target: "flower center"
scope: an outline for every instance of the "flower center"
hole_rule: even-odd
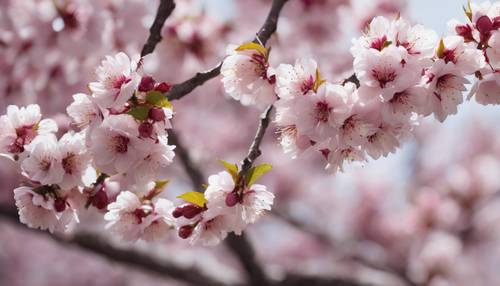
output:
[[[77,158],[75,154],[71,153],[70,153],[62,160],[62,164],[63,168],[66,173],[72,175],[75,170],[76,162]]]
[[[316,103],[315,111],[316,119],[318,122],[322,122],[324,123],[328,121],[330,113],[332,109],[326,102],[322,101]]]
[[[396,78],[396,74],[394,70],[390,69],[384,69],[382,70],[372,70],[372,75],[379,83],[380,88],[385,88],[387,84],[388,83],[394,81]]]
[[[130,139],[126,137],[121,135],[118,135],[113,138],[113,142],[114,150],[118,153],[126,153],[128,150],[128,144],[130,140]]]

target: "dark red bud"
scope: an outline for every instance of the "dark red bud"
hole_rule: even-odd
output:
[[[153,126],[151,123],[147,122],[144,122],[140,124],[138,130],[141,137],[146,138],[150,138],[153,132]]]
[[[180,227],[178,233],[179,237],[183,238],[181,239],[186,239],[191,236],[191,235],[193,231],[194,227],[190,225],[187,225]]]
[[[228,207],[230,207],[234,206],[239,202],[239,198],[238,195],[234,192],[230,192],[226,197],[225,202]]]
[[[177,209],[176,207],[172,213],[172,215],[174,218],[178,218],[182,216],[183,214],[182,207],[177,207]]]
[[[106,208],[108,204],[108,199],[107,195],[105,191],[101,190],[102,191],[98,191],[91,199],[91,202],[93,206],[100,210]]]
[[[164,93],[168,92],[171,89],[171,85],[168,84],[164,82],[157,84],[154,88],[154,90]]]
[[[154,121],[161,121],[165,120],[166,115],[165,115],[164,111],[160,108],[151,108],[148,115],[150,119],[151,119]]]
[[[493,29],[495,30],[500,29],[500,16],[496,16],[493,20]]]
[[[472,32],[472,27],[468,25],[459,25],[455,27],[455,29],[456,33],[464,38],[465,42],[469,42],[474,40]]]
[[[62,199],[59,198],[54,201],[54,207],[57,212],[63,212],[66,208],[66,201],[63,199]]]
[[[483,16],[481,16],[476,22],[476,26],[480,33],[483,34],[488,34],[493,28],[493,23],[489,17],[485,15]]]
[[[148,76],[143,76],[139,85],[138,90],[141,92],[147,92],[153,90],[155,85],[155,81],[152,77]]]
[[[195,205],[189,204],[190,205],[186,205],[182,208],[183,216],[188,219],[192,219],[193,218],[204,210],[200,207]]]

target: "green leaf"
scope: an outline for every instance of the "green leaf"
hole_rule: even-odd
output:
[[[199,192],[192,191],[183,194],[177,197],[194,204],[200,207],[204,207],[207,201],[203,193]]]
[[[140,121],[146,120],[148,117],[149,112],[149,108],[145,106],[138,106],[134,107],[127,113],[132,116],[136,119]]]
[[[153,188],[161,190],[165,188],[169,183],[169,180],[158,180],[160,181],[155,181],[155,187]]]
[[[158,91],[151,91],[146,94],[146,102],[158,107],[168,108],[172,109],[172,105],[165,95]]]
[[[239,46],[234,50],[238,51],[253,50],[257,51],[263,55],[267,55],[267,49],[263,46],[257,43],[253,42],[247,42],[249,43],[245,43]]]
[[[236,164],[232,164],[227,162],[223,160],[219,160],[219,161],[231,175],[233,179],[234,182],[236,182],[238,178],[238,167]]]
[[[272,169],[272,168],[271,164],[265,163],[262,164],[251,168],[245,178],[246,183],[247,181],[247,186],[251,186],[254,183],[263,175]]]
[[[439,43],[438,47],[436,51],[436,54],[438,58],[443,58],[444,56],[445,46],[444,41],[442,38]]]

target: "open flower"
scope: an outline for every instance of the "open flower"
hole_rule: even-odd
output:
[[[61,183],[64,175],[64,169],[62,163],[62,159],[58,149],[58,145],[56,137],[52,134],[37,137],[28,148],[28,157],[21,162],[21,167],[26,176],[31,180],[41,183],[42,185],[55,184]]]
[[[255,105],[262,108],[273,103],[277,98],[274,89],[275,76],[270,74],[267,56],[268,51],[263,47],[254,43],[250,43],[237,47],[232,45],[227,48],[228,57],[226,57],[221,67],[222,82],[225,90],[230,96],[239,101],[244,105]]]
[[[289,99],[306,94],[313,89],[315,81],[316,83],[317,63],[312,59],[304,59],[296,59],[295,65],[281,64],[275,69],[276,83],[276,92],[280,99]]]
[[[9,105],[7,108],[7,114],[0,117],[0,155],[2,154],[11,157],[16,154],[19,154],[25,151],[25,147],[29,144],[39,135],[49,134],[57,131],[57,126],[54,120],[48,119],[41,119],[40,107],[34,104],[19,108],[14,105]]]
[[[171,214],[173,210],[173,204],[169,200],[161,198],[154,203],[150,201],[143,201],[135,194],[129,191],[124,191],[119,194],[115,202],[108,205],[108,211],[103,218],[109,223],[105,226],[112,232],[117,235],[123,240],[129,242],[134,242],[140,239],[148,241],[157,241],[164,240],[168,234],[168,230],[173,228],[173,218]]]
[[[148,146],[139,137],[138,125],[132,117],[126,114],[114,115],[107,117],[99,127],[97,127],[91,135],[90,150],[93,156],[95,166],[99,169],[108,174],[125,173],[137,164],[138,160],[144,158],[145,150]]]
[[[80,128],[84,128],[92,123],[100,122],[102,119],[102,113],[97,105],[94,101],[94,99],[86,94],[81,93],[73,94],[73,102],[68,106],[66,110],[68,114],[72,119],[75,124]]]
[[[120,52],[113,57],[107,56],[105,60],[102,61],[101,66],[96,69],[97,81],[89,83],[89,87],[97,103],[103,108],[120,108],[131,98],[139,84],[140,80],[140,76],[135,71],[135,67],[128,56],[122,52]]]
[[[85,135],[82,133],[74,133],[70,132],[63,135],[58,144],[58,151],[60,155],[62,167],[64,171],[64,174],[62,180],[59,185],[62,189],[67,190],[80,185],[90,186],[96,179],[96,170],[90,165],[91,161],[91,157],[85,145]]]

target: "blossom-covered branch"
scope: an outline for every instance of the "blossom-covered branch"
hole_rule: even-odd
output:
[[[193,77],[181,83],[173,85],[169,92],[165,93],[169,100],[177,100],[190,93],[196,88],[202,85],[207,81],[219,75],[221,70],[222,62],[215,67],[205,72],[199,72]],[[276,31],[279,17],[282,9],[288,0],[273,0],[271,9],[264,23],[256,35],[255,42],[261,42],[264,46],[275,31]]]
[[[141,54],[141,58],[153,52],[156,46],[162,39],[161,33],[163,27],[166,20],[171,14],[175,8],[174,0],[160,0],[160,2],[155,18],[151,27],[150,28],[150,33],[147,40],[142,49]]]

